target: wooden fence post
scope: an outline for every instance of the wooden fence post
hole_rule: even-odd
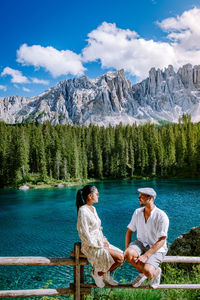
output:
[[[84,282],[84,267],[82,264],[80,267],[80,283],[83,284]],[[82,293],[81,298],[81,300],[84,300],[84,296]]]
[[[81,278],[80,273],[80,265],[79,261],[80,253],[80,243],[75,243],[74,248],[75,261],[74,270],[74,278],[75,290],[74,299],[77,300],[81,300],[80,281]]]

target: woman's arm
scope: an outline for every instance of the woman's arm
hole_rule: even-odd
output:
[[[103,244],[104,248],[109,248],[109,241],[108,240],[103,233],[103,228],[104,227],[100,226],[101,235],[102,235]],[[94,210],[98,220],[99,220],[99,221],[101,225],[101,221],[98,215],[95,207],[94,206]]]
[[[102,248],[97,241],[98,240],[95,240],[94,236],[91,236],[89,229],[89,228],[88,224],[89,220],[87,215],[88,214],[81,210],[78,214],[77,228],[79,235],[79,236],[82,242],[84,242],[89,246],[97,248]]]

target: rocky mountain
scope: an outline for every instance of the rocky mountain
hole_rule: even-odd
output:
[[[134,122],[141,123],[149,120],[156,123],[160,120],[165,120],[173,122],[177,122],[184,112],[191,115],[193,122],[200,122],[200,66],[194,66],[187,64],[175,72],[172,65],[163,70],[152,68],[149,73],[149,77],[141,82],[133,85],[126,78],[123,70],[113,72],[109,72],[95,79],[91,79],[85,76],[80,77],[59,82],[56,86],[49,89],[40,95],[31,98],[15,96],[4,98],[0,98],[0,119],[10,124],[28,122],[26,121],[36,120],[41,123],[48,120],[53,124],[83,124],[88,125],[91,123],[98,125],[115,125],[121,122],[125,124],[131,124]]]

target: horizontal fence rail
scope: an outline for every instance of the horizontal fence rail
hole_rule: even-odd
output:
[[[191,289],[200,289],[200,284],[160,284],[156,289]],[[113,286],[112,287],[112,288],[119,289],[119,288],[126,289],[134,289],[134,287],[130,284],[119,284],[121,285]],[[96,288],[96,285],[94,284],[80,284],[81,288],[85,287],[88,288]],[[154,289],[147,285],[143,285],[145,286],[140,286],[136,288],[138,289]],[[106,284],[104,288],[111,288],[111,286]]]
[[[185,256],[165,256],[164,260],[163,261],[163,262],[168,263],[173,263],[171,262],[178,263],[200,263],[200,257],[196,257],[192,256],[193,257]],[[84,254],[80,252],[80,258],[85,258],[85,255]],[[71,251],[71,257],[75,256],[74,251]]]
[[[0,265],[75,265],[75,261],[74,258],[56,258],[38,257],[0,257]],[[81,265],[87,265],[88,263],[87,259],[85,258],[80,258],[79,263]]]
[[[66,288],[50,289],[46,289],[14,290],[10,290],[0,291],[0,296],[1,298],[6,297],[13,297],[11,298],[20,297],[38,297],[49,296],[70,295],[74,295],[74,288],[72,285],[72,288]],[[179,284],[160,284],[157,289],[185,289],[189,290],[200,289],[200,284],[183,284],[185,285]],[[80,285],[80,289],[81,295],[88,294],[90,294],[91,290],[91,288],[96,288],[96,284],[82,284],[84,285]],[[120,284],[122,285],[114,286],[107,285],[103,288],[131,289],[134,289],[132,285],[130,284]],[[147,285],[145,286],[140,286],[136,289],[152,289]]]
[[[21,290],[6,290],[0,291],[0,298],[7,297],[15,298],[18,297],[37,297],[50,296],[69,295],[74,295],[74,288],[60,288],[56,289],[39,289]],[[81,294],[90,294],[91,290],[91,288],[87,288],[83,287],[82,289],[81,287]]]
[[[167,256],[165,257],[163,262],[168,263],[200,263],[200,257],[195,257],[179,256]]]
[[[74,258],[57,258],[37,257],[0,257],[0,265],[75,265],[75,261]],[[176,256],[166,256],[163,262],[168,263],[200,263],[200,257],[196,257]],[[79,260],[80,265],[87,265],[88,263],[87,259],[82,256]],[[73,256],[73,251],[72,254]]]
[[[76,243],[74,246],[74,251],[71,252],[71,257],[67,258],[58,258],[36,257],[0,257],[0,265],[59,265],[66,266],[68,265],[73,266],[73,281],[68,288],[48,289],[7,290],[0,290],[0,298],[4,298],[8,297],[12,298],[21,297],[32,297],[55,296],[71,294],[74,295],[74,300],[83,300],[85,295],[91,293],[91,288],[95,288],[97,286],[94,284],[84,284],[84,265],[89,264],[84,254],[80,250],[80,243]],[[200,263],[200,257],[173,256],[166,256],[163,262],[166,263]],[[200,284],[160,284],[157,289],[200,289]],[[104,288],[136,289],[130,284],[119,284],[121,285],[114,286],[106,285]],[[148,285],[137,287],[137,289],[150,289],[152,288]]]

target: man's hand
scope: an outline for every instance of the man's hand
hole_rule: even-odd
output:
[[[145,264],[148,258],[144,253],[143,255],[139,256],[136,260],[136,264],[139,264],[137,263],[141,264]]]

